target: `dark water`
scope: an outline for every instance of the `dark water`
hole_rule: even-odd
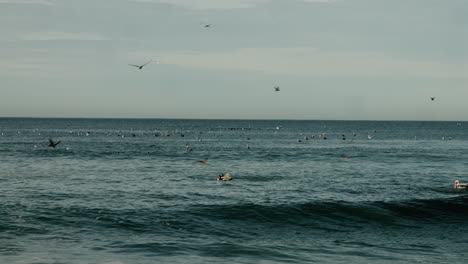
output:
[[[171,263],[468,263],[468,192],[452,189],[454,180],[468,181],[468,123],[446,122],[381,122],[175,120],[70,119],[0,119],[0,263],[98,263],[102,264]],[[235,179],[229,182],[216,182],[216,175],[229,172]],[[61,142],[55,150],[48,147],[48,137]],[[207,159],[207,165],[203,166],[197,161]],[[354,140],[341,140],[342,134]],[[317,138],[324,132],[327,140]],[[193,151],[186,152],[186,143]]]

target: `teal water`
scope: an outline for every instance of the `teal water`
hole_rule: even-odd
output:
[[[308,121],[186,120],[149,119],[17,119],[1,118],[0,123],[0,263],[100,263],[104,264],[165,263],[467,263],[468,233],[468,191],[452,189],[455,179],[468,182],[468,123],[440,122]],[[229,172],[235,180],[228,182],[216,182],[217,174]],[[62,142],[54,149],[48,147],[48,138]],[[204,167],[199,160],[208,160]]]

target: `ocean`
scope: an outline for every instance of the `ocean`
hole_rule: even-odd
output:
[[[468,182],[468,123],[463,122],[222,120],[140,119],[60,119],[0,118],[0,263],[11,264],[87,263],[107,264],[190,263],[468,263],[468,190],[453,190],[454,181]],[[233,177],[233,181],[217,181],[217,175],[227,172]],[[49,147],[49,138],[60,143],[54,148]]]

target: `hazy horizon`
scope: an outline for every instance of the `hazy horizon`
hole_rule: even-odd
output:
[[[112,120],[116,119],[127,120],[205,120],[236,121],[305,121],[330,122],[367,122],[459,122],[464,123],[468,121],[464,120],[389,120],[374,120],[370,119],[366,120],[350,119],[345,120],[335,119],[258,119],[250,118],[252,119],[242,118],[189,118],[177,117],[171,118],[157,117],[151,118],[153,117],[20,117],[22,116],[14,117],[10,117],[4,116],[0,118],[1,119],[95,119]]]
[[[374,0],[104,0],[0,0],[0,44],[0,77],[2,81],[0,101],[0,117],[61,118],[239,119],[246,120],[324,120],[415,121],[468,121],[467,110],[468,55],[466,51],[468,19],[463,12],[468,6],[468,2],[461,0],[443,2],[436,0],[392,1]],[[154,61],[140,70],[128,64],[140,65],[150,60]],[[275,92],[273,86],[280,86],[281,91]]]

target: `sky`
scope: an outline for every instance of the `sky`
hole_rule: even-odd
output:
[[[468,120],[468,15],[468,1],[463,0],[155,0],[0,0],[0,117],[169,118],[355,120]],[[153,60],[141,70],[128,64],[142,64]],[[280,86],[281,91],[275,92],[273,86]]]

